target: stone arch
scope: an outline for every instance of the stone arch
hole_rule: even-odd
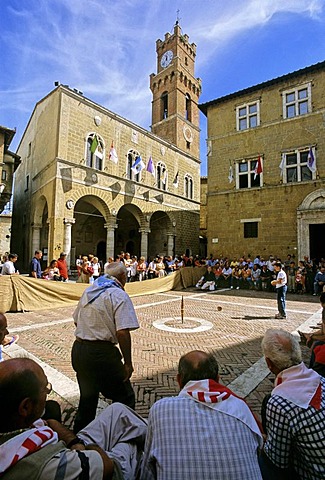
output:
[[[110,219],[111,213],[109,206],[109,199],[106,193],[101,191],[97,188],[93,187],[83,187],[69,195],[69,199],[75,204],[71,210],[71,214],[74,214],[75,205],[80,199],[85,198],[91,199],[94,205],[101,213],[107,222]]]
[[[127,250],[132,255],[140,256],[143,254],[146,256],[142,239],[145,232],[141,227],[144,222],[144,216],[140,209],[137,205],[128,203],[122,206],[117,213],[117,226],[115,234],[115,255]]]
[[[305,199],[303,200],[298,208],[298,211],[312,210],[319,209],[317,208],[325,209],[325,189],[319,189],[315,191],[314,191],[305,197]]]
[[[148,245],[148,251],[149,257],[153,257],[157,254],[162,255],[174,255],[175,251],[175,237],[173,229],[173,218],[166,211],[158,210],[151,215],[150,220],[150,229]]]
[[[107,204],[101,196],[101,191],[90,192],[88,187],[85,189],[81,188],[76,195],[76,191],[70,198],[75,203],[69,214],[72,220],[65,221],[65,225],[71,222],[71,263],[74,264],[74,259],[80,255],[85,255],[92,254],[99,257],[99,260],[104,263],[106,261],[109,238],[109,233],[114,232],[116,219],[112,211],[112,214]],[[104,254],[106,246],[106,254]]]
[[[44,209],[49,203],[45,195],[41,195],[36,202],[35,208],[34,211],[32,218],[32,223],[36,225],[40,225],[42,222],[42,220]]]
[[[324,257],[325,255],[323,244],[324,244],[323,240],[325,233],[325,189],[322,188],[312,192],[306,196],[297,209],[297,232],[298,236],[297,240],[298,244],[298,254],[300,259],[306,256],[312,258]]]

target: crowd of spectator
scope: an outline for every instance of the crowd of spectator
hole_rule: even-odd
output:
[[[243,289],[275,291],[271,283],[275,278],[274,265],[276,261],[281,261],[288,277],[288,293],[319,295],[325,284],[325,259],[321,257],[320,261],[312,260],[306,257],[298,262],[290,253],[283,262],[279,257],[271,255],[264,258],[258,254],[254,258],[250,255],[237,258],[231,258],[211,255],[207,257],[181,255],[175,256],[167,256],[157,255],[152,258],[138,257],[127,252],[122,252],[114,257],[109,257],[105,264],[92,254],[86,255],[79,255],[76,261],[77,283],[93,283],[104,271],[105,265],[114,261],[122,261],[127,269],[127,282],[140,281],[156,278],[160,278],[173,273],[183,267],[211,267],[201,278],[197,284],[198,288],[214,290],[218,288]],[[68,281],[68,267],[66,263],[66,255],[63,251],[57,260],[53,259],[43,272],[40,267],[41,251],[37,251],[31,262],[30,275],[48,280],[63,281]],[[7,253],[2,256],[2,261],[0,266],[2,275],[18,273],[14,265],[18,258],[17,254]]]

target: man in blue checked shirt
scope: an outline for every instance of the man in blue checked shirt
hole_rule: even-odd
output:
[[[210,480],[261,480],[262,478],[258,462],[258,451],[263,442],[260,428],[246,403],[223,385],[219,383],[218,364],[213,356],[201,351],[193,351],[180,358],[177,380],[181,389],[179,396],[161,399],[152,406],[149,413],[148,426],[141,475],[141,480],[187,480],[191,479]]]

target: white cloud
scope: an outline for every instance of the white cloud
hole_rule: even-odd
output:
[[[323,0],[204,0],[176,0],[104,0],[30,0],[26,2],[11,0],[7,6],[2,8],[4,15],[0,21],[0,53],[10,56],[0,78],[0,123],[5,124],[5,107],[10,97],[10,112],[16,111],[18,122],[27,123],[26,111],[31,113],[36,102],[52,89],[55,80],[82,90],[86,96],[115,112],[147,128],[150,124],[151,114],[151,93],[149,89],[149,75],[156,70],[155,41],[159,38],[163,39],[166,31],[172,31],[176,18],[176,9],[180,9],[180,23],[183,29],[198,46],[197,71],[207,64],[228,46],[234,38],[247,34],[255,29],[271,27],[278,14],[287,15],[296,14],[317,21],[323,14]]]

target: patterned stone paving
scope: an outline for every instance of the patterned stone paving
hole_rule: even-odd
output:
[[[288,295],[287,305],[288,315],[287,320],[275,320],[276,306],[275,294],[265,292],[243,291],[230,290],[204,293],[192,288],[181,291],[172,291],[167,293],[134,297],[133,301],[141,326],[139,330],[132,332],[134,373],[132,379],[137,401],[136,408],[140,414],[147,417],[150,406],[160,398],[177,394],[176,373],[178,361],[181,355],[191,350],[198,349],[214,353],[218,359],[222,381],[228,386],[261,358],[260,342],[266,329],[273,327],[281,327],[291,332],[321,310],[316,297]],[[71,366],[70,354],[74,336],[74,326],[72,318],[73,307],[55,308],[55,304],[52,309],[22,313],[7,313],[10,332],[20,334],[19,346],[61,374],[62,390],[64,381],[75,382],[75,374]],[[272,379],[269,375],[248,393],[246,399],[255,412],[259,414],[261,402],[265,394],[270,392],[272,387]],[[75,410],[76,401],[60,396],[61,387],[59,383],[51,397],[59,400],[64,411],[64,420],[67,425],[71,425]],[[186,317],[194,317],[212,322],[212,328],[206,331],[193,333],[183,332],[182,328],[192,326]],[[180,331],[170,332],[159,330],[153,326],[153,320],[169,318]],[[180,319],[180,308],[182,295],[184,300],[184,324]],[[5,356],[13,354],[15,346],[7,348]],[[308,359],[308,350],[304,349],[305,358]],[[77,384],[72,384],[77,391]]]

